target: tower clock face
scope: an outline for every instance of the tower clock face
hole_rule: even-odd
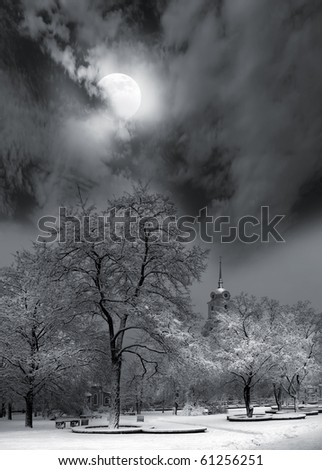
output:
[[[229,300],[231,296],[229,292],[228,291],[224,291],[222,295],[224,296],[222,297],[226,300]]]

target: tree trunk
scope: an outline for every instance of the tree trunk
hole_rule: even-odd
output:
[[[29,391],[25,397],[26,405],[25,423],[25,427],[33,428],[33,393],[31,390],[30,393]]]
[[[12,420],[12,403],[10,402],[9,401],[7,406],[8,416],[8,420]]]
[[[141,414],[142,406],[141,401],[139,397],[137,397],[136,402],[136,412],[137,414]]]
[[[296,413],[298,410],[298,397],[296,392],[295,395],[291,398],[293,398],[293,402],[294,410]]]
[[[273,386],[275,401],[278,408],[278,411],[281,411],[282,409],[282,386],[280,385],[276,386],[275,382],[273,385]]]
[[[250,392],[251,390],[249,386],[247,385],[245,385],[244,390],[244,398],[246,409],[246,413],[247,417],[252,417],[252,409],[250,405]]]
[[[111,393],[110,414],[109,427],[114,429],[119,427],[120,413],[120,392],[121,370],[122,361],[119,359],[112,364],[111,383]]]
[[[4,402],[3,401],[0,409],[0,416],[1,418],[6,416],[6,407]]]
[[[174,409],[174,414],[177,415],[179,405],[178,404],[179,397],[179,393],[177,390],[175,393]]]
[[[141,414],[142,408],[142,383],[140,382],[141,383],[137,383],[136,390],[136,410],[137,414]]]

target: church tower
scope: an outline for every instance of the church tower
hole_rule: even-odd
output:
[[[216,328],[216,324],[218,324],[218,320],[217,316],[219,312],[224,312],[228,310],[229,302],[231,296],[229,291],[223,287],[222,266],[222,260],[220,256],[219,263],[219,274],[218,285],[217,289],[210,294],[210,300],[208,303],[208,318],[201,332],[202,332],[203,336],[207,336]]]
[[[208,303],[208,320],[214,317],[218,311],[223,309],[228,310],[228,303],[231,297],[230,292],[223,287],[222,266],[222,259],[220,256],[219,263],[219,273],[218,288],[210,294],[210,300]]]

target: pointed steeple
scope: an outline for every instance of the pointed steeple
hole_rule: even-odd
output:
[[[218,288],[223,288],[222,270],[222,258],[220,255],[219,260],[219,275]]]

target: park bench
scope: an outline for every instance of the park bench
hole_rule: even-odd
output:
[[[83,425],[87,425],[89,424],[89,420],[88,418],[80,417],[79,418],[75,417],[60,417],[62,418],[57,418],[55,421],[55,427],[58,429],[63,429],[65,428],[67,423],[70,423],[70,427],[74,427]]]
[[[93,414],[84,414],[80,415],[80,418],[83,419],[101,419],[103,416],[100,414],[95,413]]]

